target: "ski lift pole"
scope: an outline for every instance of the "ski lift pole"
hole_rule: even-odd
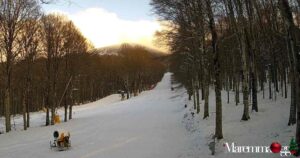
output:
[[[70,84],[72,80],[73,76],[71,76],[64,90],[62,97],[61,96],[58,106],[59,108],[63,99]]]

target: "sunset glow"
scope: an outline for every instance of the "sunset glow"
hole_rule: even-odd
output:
[[[132,43],[141,44],[149,47],[156,48],[162,50],[162,49],[156,47],[153,43],[154,36],[155,32],[161,29],[160,25],[157,21],[143,20],[139,20],[135,21],[131,20],[126,20],[119,18],[117,14],[113,13],[101,8],[91,8],[72,14],[58,10],[50,12],[59,12],[68,16],[89,40],[93,43],[95,47],[102,47],[124,43]]]

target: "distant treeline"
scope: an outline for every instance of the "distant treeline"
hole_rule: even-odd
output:
[[[80,53],[71,53],[58,59],[59,61],[59,68],[57,73],[56,97],[58,102],[64,91],[71,76],[72,80],[60,106],[83,103],[97,100],[111,94],[117,93],[123,91],[128,98],[148,89],[154,84],[160,81],[165,70],[165,66],[158,59],[154,59],[143,47],[131,47],[129,46],[120,48],[120,55],[101,55],[84,52]],[[31,83],[30,94],[27,96],[26,101],[30,112],[42,110],[46,108],[47,92],[46,88],[47,80],[47,75],[46,66],[47,58],[41,57],[32,62],[31,77]],[[11,111],[13,115],[22,113],[23,107],[23,94],[25,90],[27,71],[25,60],[20,60],[14,65],[11,91],[13,95],[11,97]],[[0,113],[2,117],[4,114],[4,85],[1,80],[0,89]]]

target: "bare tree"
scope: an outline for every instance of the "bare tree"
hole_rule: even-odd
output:
[[[216,103],[216,121],[215,132],[215,136],[217,139],[221,139],[223,138],[222,125],[222,107],[221,92],[222,86],[221,88],[220,67],[220,61],[219,57],[220,57],[217,43],[218,41],[218,37],[216,29],[214,17],[213,13],[213,9],[211,4],[211,0],[206,0],[207,16],[208,14],[209,22],[209,27],[211,32],[212,40],[212,46],[214,58],[214,61],[215,81],[216,79],[215,83]]]
[[[24,60],[25,60],[26,66],[26,74],[24,77],[25,82],[23,96],[23,114],[24,126],[24,130],[26,130],[26,128],[30,126],[30,104],[32,104],[32,72],[32,67],[35,59],[38,53],[38,51],[40,36],[39,37],[40,26],[38,22],[39,18],[40,18],[41,12],[38,5],[36,5],[36,9],[31,11],[30,17],[23,22],[24,23],[22,29],[20,33],[20,38],[18,42],[21,46],[21,51],[20,55],[23,61]]]
[[[292,75],[293,75],[294,81],[294,90],[293,94],[295,98],[296,98],[294,103],[297,109],[297,121],[296,136],[296,140],[299,145],[300,141],[300,111],[299,113],[300,105],[300,101],[299,82],[300,69],[299,62],[300,56],[298,52],[297,54],[297,42],[299,42],[299,37],[296,36],[298,30],[300,29],[295,26],[294,20],[290,6],[289,1],[287,0],[279,0],[278,3],[279,3],[282,16],[284,19],[284,23],[286,28],[286,32],[288,48],[288,52],[290,63],[292,64],[291,67],[292,67],[294,71]]]
[[[5,68],[5,81],[6,85],[5,96],[5,104],[6,132],[9,132],[11,130],[10,119],[11,107],[11,103],[10,99],[12,98],[11,88],[12,70],[16,57],[19,55],[21,47],[16,43],[19,37],[18,35],[22,29],[24,22],[30,17],[32,12],[34,12],[37,8],[38,3],[34,0],[22,1],[24,0],[17,0],[13,1],[9,0],[3,0],[0,10],[0,18],[1,16],[0,25],[0,30],[2,38],[1,38],[4,48],[3,52],[2,52],[1,56],[4,56],[3,60]]]
[[[50,15],[44,16],[42,19],[42,32],[43,44],[45,49],[44,51],[47,58],[46,71],[47,69],[47,82],[46,87],[47,91],[46,104],[47,111],[46,118],[46,125],[49,125],[50,122],[49,117],[49,107],[51,110],[51,125],[55,124],[54,123],[55,111],[58,101],[57,87],[58,77],[58,71],[61,60],[60,58],[64,55],[63,51],[63,37],[64,17],[63,17],[59,15],[52,14]]]

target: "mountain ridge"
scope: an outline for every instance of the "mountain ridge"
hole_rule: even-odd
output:
[[[168,56],[169,54],[159,50],[139,44],[131,43],[122,43],[124,44],[113,45],[97,48],[91,50],[90,53],[101,55],[112,55],[116,56],[120,55],[120,52],[123,47],[138,47],[143,48],[148,52],[154,57],[161,57]]]

